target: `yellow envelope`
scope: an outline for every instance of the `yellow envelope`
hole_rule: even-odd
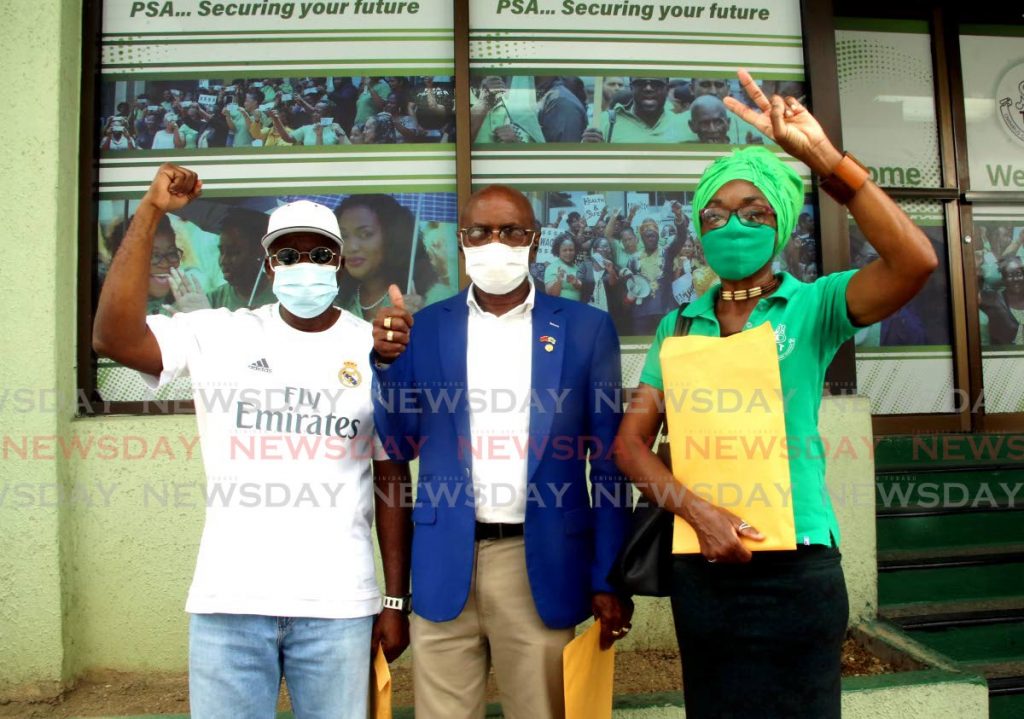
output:
[[[726,338],[690,335],[665,339],[660,354],[665,393],[665,407],[674,476],[691,490],[716,505],[724,507],[766,535],[764,542],[743,540],[749,550],[795,550],[795,531],[780,372],[774,332],[768,322],[758,327]],[[697,535],[690,525],[676,516],[673,538],[673,554],[700,553]]]
[[[378,647],[378,651],[371,666],[371,714],[374,719],[392,719],[392,685],[390,671],[382,647]]]
[[[615,649],[614,645],[607,650],[600,650],[600,622],[596,621],[588,630],[569,643],[563,651],[565,719],[611,719]]]

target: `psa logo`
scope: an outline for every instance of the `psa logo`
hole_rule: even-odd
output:
[[[1024,143],[1024,62],[1009,69],[998,83],[996,91],[996,100],[1003,125],[1008,132],[1019,141]]]

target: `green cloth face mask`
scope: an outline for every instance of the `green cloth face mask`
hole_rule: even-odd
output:
[[[711,269],[720,277],[727,280],[738,280],[751,276],[771,260],[775,250],[776,228],[763,224],[752,226],[742,223],[734,213],[725,225],[716,229],[704,232],[701,239],[706,260]]]

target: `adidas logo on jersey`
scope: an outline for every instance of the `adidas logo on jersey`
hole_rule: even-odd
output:
[[[269,365],[265,358],[261,358],[261,359],[248,365],[249,369],[261,372],[272,373],[272,370]]]

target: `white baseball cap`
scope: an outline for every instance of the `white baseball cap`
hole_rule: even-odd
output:
[[[268,229],[261,242],[266,251],[273,241],[283,235],[300,232],[315,233],[331,239],[343,250],[343,242],[338,222],[334,213],[326,206],[306,200],[300,200],[280,206],[269,216]]]

